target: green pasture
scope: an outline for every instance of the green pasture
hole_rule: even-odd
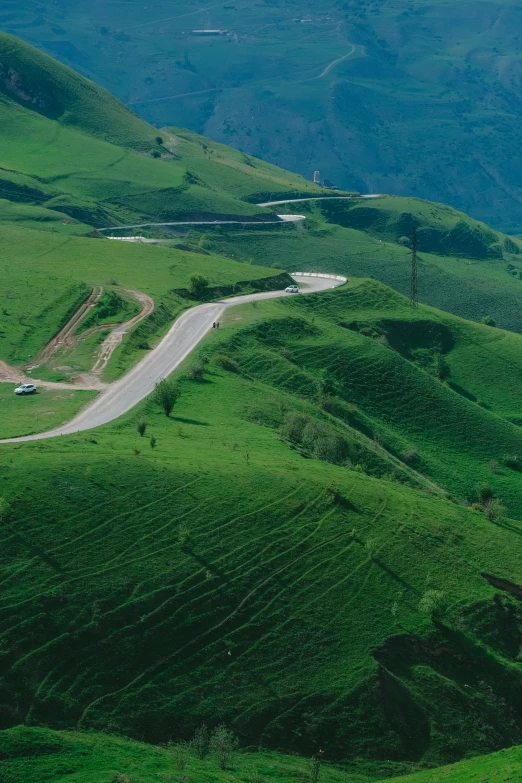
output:
[[[470,334],[487,345],[491,328],[465,324],[454,318],[427,308],[412,314],[404,298],[374,281],[355,281],[339,291],[248,305],[229,312],[219,333],[212,333],[177,374],[182,394],[169,419],[150,398],[112,424],[73,437],[1,447],[6,501],[1,571],[4,605],[0,614],[7,726],[17,723],[121,732],[152,742],[189,737],[199,723],[222,720],[237,730],[243,746],[260,745],[306,755],[321,748],[329,761],[358,758],[438,764],[520,742],[517,695],[522,685],[518,662],[520,607],[509,588],[522,580],[518,555],[520,473],[502,460],[520,446],[519,428],[459,393],[432,375],[433,337],[455,373],[452,352],[459,350],[469,382],[482,383],[489,369],[477,359],[466,367]],[[466,508],[477,483],[487,483],[508,509],[491,521],[482,511]],[[288,427],[296,414],[308,421],[308,439],[295,439]],[[202,382],[187,379],[193,364],[208,359]],[[503,379],[497,397],[515,400],[514,389]],[[510,334],[505,355],[512,357],[521,338]],[[506,582],[504,590],[495,590],[484,575]],[[418,346],[416,323],[431,339]],[[141,420],[147,424],[143,437],[136,428]]]
[[[0,229],[5,243],[12,251],[5,255],[1,266],[0,355],[3,360],[16,363],[29,362],[66,322],[94,287],[99,285],[111,287],[118,286],[147,293],[155,299],[157,312],[153,319],[173,320],[162,306],[163,302],[175,297],[175,289],[187,289],[190,274],[196,270],[208,279],[210,287],[238,285],[238,290],[248,290],[253,281],[274,278],[278,287],[276,270],[246,265],[211,255],[191,253],[167,248],[125,243],[112,240],[65,236],[51,232],[38,231],[13,223],[7,223]]]
[[[155,746],[115,736],[91,732],[52,731],[48,729],[19,726],[0,733],[0,761],[4,783],[105,783],[112,776],[128,777],[136,783],[150,783],[158,778],[174,779],[181,774],[198,783],[265,783],[276,781],[280,783],[306,782],[311,779],[310,759],[259,750],[233,752],[226,770],[220,770],[215,756],[211,753],[201,760],[196,755],[175,742],[169,746]],[[396,783],[440,783],[447,780],[451,783],[476,783],[480,780],[489,783],[501,775],[501,780],[518,780],[522,767],[521,747],[513,747],[490,755],[466,760],[451,766],[406,774],[406,765],[387,763],[362,763],[339,766],[322,761],[318,778],[327,783],[382,783],[386,780]]]
[[[357,277],[372,276],[404,294],[410,294],[411,256],[409,249],[397,242],[405,234],[410,236],[412,225],[418,225],[419,256],[418,265],[418,288],[420,301],[464,318],[478,321],[490,314],[500,327],[521,332],[522,281],[517,273],[522,267],[518,254],[507,253],[508,238],[445,207],[419,200],[387,197],[383,199],[288,204],[284,211],[307,215],[306,222],[288,226],[275,232],[255,227],[204,229],[203,246],[216,253],[261,264],[270,264],[292,271],[325,271]],[[500,256],[488,257],[489,248]],[[461,252],[455,253],[462,240]]]
[[[54,428],[70,420],[76,413],[96,396],[96,392],[57,388],[51,389],[38,388],[36,394],[20,396],[14,394],[14,389],[19,384],[9,383],[0,383],[0,438],[6,438],[38,433]]]

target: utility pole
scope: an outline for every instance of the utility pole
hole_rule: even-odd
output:
[[[411,253],[412,257],[411,268],[411,279],[410,302],[413,308],[418,308],[418,279],[417,256],[417,233],[414,227],[411,237]]]

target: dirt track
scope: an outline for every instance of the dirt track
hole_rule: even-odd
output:
[[[25,383],[34,383],[42,388],[53,389],[58,388],[84,390],[101,390],[107,388],[107,384],[101,382],[99,376],[107,364],[114,350],[122,341],[125,333],[146,317],[151,314],[154,309],[154,300],[149,296],[141,292],[130,290],[125,290],[126,294],[137,300],[142,306],[141,312],[128,321],[122,324],[106,324],[97,326],[87,330],[80,336],[75,336],[74,332],[80,323],[98,302],[103,292],[103,287],[94,290],[68,322],[42,350],[30,366],[34,368],[46,362],[60,350],[65,347],[73,348],[78,341],[102,330],[112,330],[99,348],[97,360],[90,372],[81,374],[68,383],[44,381],[26,375],[22,368],[15,368],[0,360],[0,382]]]

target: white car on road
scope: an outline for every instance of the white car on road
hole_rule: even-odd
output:
[[[298,286],[294,285],[289,285],[285,290],[286,293],[299,293],[299,289]]]
[[[36,386],[33,384],[22,384],[14,390],[14,394],[20,395],[31,394],[36,392]]]

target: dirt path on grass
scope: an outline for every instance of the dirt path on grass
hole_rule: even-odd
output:
[[[36,366],[47,362],[59,350],[67,346],[74,346],[75,342],[73,338],[73,334],[81,322],[96,305],[99,301],[103,293],[103,287],[100,286],[93,289],[88,298],[84,301],[65,325],[47,344],[34,359],[32,366]]]
[[[87,330],[79,336],[74,334],[75,329],[98,302],[103,292],[103,287],[94,290],[68,322],[42,350],[30,367],[34,369],[51,358],[61,349],[65,347],[74,348],[78,342],[98,332],[110,329],[110,333],[100,346],[95,364],[89,372],[80,374],[68,383],[44,381],[26,375],[23,368],[15,368],[0,360],[0,382],[19,383],[32,383],[46,389],[104,390],[108,385],[101,382],[99,376],[107,364],[114,350],[122,341],[125,334],[138,323],[154,311],[154,301],[150,296],[138,291],[124,289],[124,293],[138,301],[142,307],[141,312],[123,324],[103,324]]]
[[[327,65],[323,70],[318,76],[314,77],[314,79],[318,79],[325,76],[336,66],[353,55],[356,49],[355,45],[351,45],[351,50],[346,54],[336,59]]]
[[[123,324],[110,326],[112,330],[100,347],[97,360],[91,371],[94,375],[99,375],[105,368],[113,352],[122,341],[126,332],[154,311],[154,302],[151,297],[143,293],[136,291],[126,290],[126,293],[137,300],[142,306],[141,312],[128,321]],[[97,327],[98,330],[109,328],[106,326]]]

